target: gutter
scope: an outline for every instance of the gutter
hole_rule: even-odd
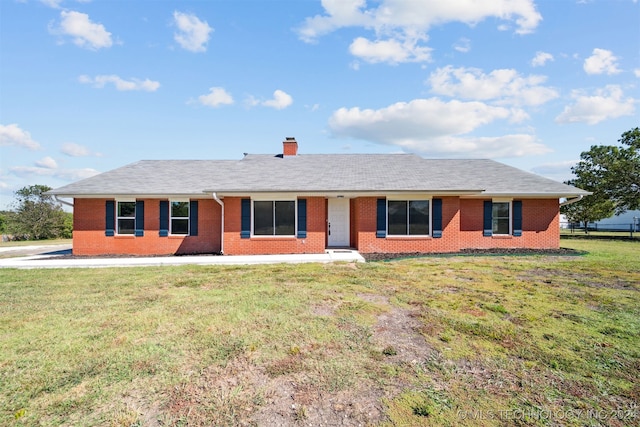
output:
[[[218,197],[216,192],[212,192],[213,199],[221,206],[221,251],[220,249],[221,254],[224,254],[224,234],[225,212],[225,208],[224,204]]]
[[[584,198],[584,195],[581,194],[576,197],[571,199],[567,199],[566,201],[560,203],[560,206],[565,206],[578,202]]]
[[[60,199],[58,195],[54,195],[54,199],[58,202],[65,205],[70,206],[72,208],[74,208],[74,204],[70,202],[65,201]]]

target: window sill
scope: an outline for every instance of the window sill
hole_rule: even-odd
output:
[[[389,236],[390,235],[386,236],[386,239],[391,240],[428,240],[432,239],[432,236],[428,235],[414,235],[416,236],[409,235],[405,236],[399,235],[393,235]]]
[[[185,239],[183,238],[190,236],[187,234],[169,234],[167,237],[170,239]]]
[[[256,235],[252,235],[251,234],[250,239],[261,240],[281,240],[286,241],[293,240],[297,240],[297,236],[266,236]]]
[[[126,234],[116,234],[114,237],[114,238],[119,239],[135,239],[136,237],[135,235],[131,234],[132,235]]]
[[[492,235],[492,238],[495,239],[513,239],[514,236],[510,235]]]

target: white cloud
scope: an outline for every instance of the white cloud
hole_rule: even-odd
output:
[[[196,15],[174,11],[174,22],[178,29],[174,36],[175,41],[183,48],[192,52],[202,52],[206,51],[206,45],[210,38],[210,34],[213,30],[206,21],[201,21]]]
[[[299,35],[302,40],[309,42],[315,41],[318,37],[332,32],[342,27],[357,26],[372,26],[375,22],[370,15],[361,10],[366,4],[366,0],[322,0],[321,3],[327,15],[317,15],[310,18],[306,18],[305,23],[298,30]]]
[[[535,106],[543,104],[559,96],[556,90],[542,85],[546,81],[546,77],[538,75],[522,76],[514,69],[498,69],[486,74],[481,70],[476,68],[455,68],[449,66],[438,69],[431,73],[428,82],[432,87],[432,93],[465,99],[488,101],[493,100],[500,105],[522,105]]]
[[[417,45],[420,39],[415,39],[405,38],[404,40],[394,39],[381,40],[371,41],[363,37],[358,37],[352,43],[349,48],[351,54],[369,63],[375,63],[384,62],[394,64],[409,62],[422,62],[431,60],[430,52],[433,49]],[[420,38],[425,40],[425,37]]]
[[[610,75],[619,73],[622,71],[617,68],[617,61],[618,59],[611,51],[603,49],[595,48],[592,53],[592,56],[588,57],[584,62],[583,68],[587,74],[605,74]]]
[[[640,68],[634,70],[634,75],[638,78],[640,78]]]
[[[61,150],[62,153],[71,157],[82,157],[92,155],[89,149],[81,145],[74,143],[69,142],[63,144]]]
[[[55,9],[59,9],[61,4],[63,0],[40,0],[41,2],[42,3],[47,6]]]
[[[247,106],[251,107],[260,105],[262,106],[274,108],[280,110],[288,107],[293,104],[293,99],[290,95],[283,91],[278,89],[279,90],[274,91],[272,100],[261,101],[250,95],[245,102]]]
[[[97,88],[102,88],[109,83],[113,84],[118,91],[135,91],[133,90],[152,92],[156,91],[160,86],[159,82],[147,79],[143,80],[135,78],[129,80],[125,80],[116,75],[98,75],[93,78],[86,75],[81,75],[78,79],[80,83],[87,84],[91,84]]]
[[[48,156],[45,157],[35,162],[35,165],[41,168],[52,169],[57,169],[58,165],[56,161],[52,157]]]
[[[92,152],[86,147],[82,145],[70,142],[67,142],[62,145],[60,152],[68,156],[73,157],[83,157],[90,156],[101,157],[104,155],[99,152]]]
[[[477,157],[499,157],[520,156],[547,152],[549,149],[536,141],[534,136],[525,134],[506,135],[495,137],[484,137],[464,136],[480,127],[501,119],[508,119],[511,113],[507,108],[491,106],[481,102],[463,102],[455,100],[445,102],[437,98],[430,98],[396,103],[378,110],[354,108],[342,108],[334,112],[329,121],[329,127],[334,136],[360,139],[382,144],[391,145],[436,156]]]
[[[574,104],[566,106],[561,114],[556,117],[555,121],[558,123],[576,123],[581,122],[593,125],[608,119],[619,118],[617,117],[633,115],[635,111],[635,104],[637,101],[630,97],[625,98],[622,89],[617,85],[607,85],[606,87],[596,90],[593,95],[586,94],[582,91],[574,91],[571,97],[575,100]]]
[[[531,33],[542,19],[532,0],[497,0],[478,2],[466,0],[416,0],[412,1],[400,0],[382,0],[378,6],[367,9],[365,0],[321,0],[326,14],[307,18],[298,31],[301,38],[309,42],[340,28],[357,26],[374,29],[378,32],[390,30],[404,30],[425,31],[436,25],[452,22],[460,22],[472,25],[489,18],[495,18],[516,22],[516,33]]]
[[[36,150],[41,149],[41,145],[37,142],[33,140],[29,132],[22,129],[16,124],[2,125],[0,123],[0,146],[17,146],[26,148],[32,150]]]
[[[388,62],[394,64],[402,62],[418,62],[429,61],[431,49],[419,43],[428,40],[427,32],[433,27],[453,22],[460,22],[472,26],[486,19],[495,18],[516,23],[516,33],[523,34],[532,32],[538,25],[542,18],[536,9],[533,0],[503,0],[481,1],[459,0],[412,0],[383,0],[375,2],[376,6],[368,8],[365,0],[321,0],[326,14],[308,17],[297,30],[299,37],[306,42],[315,42],[318,38],[341,28],[358,27],[375,32],[375,41],[361,36],[354,39],[350,46],[350,52],[368,62]],[[464,53],[469,50],[468,40],[463,39],[453,48]]]
[[[293,99],[290,95],[285,92],[281,90],[276,90],[273,94],[273,99],[265,101],[261,104],[267,107],[271,107],[280,110],[288,107],[293,104]]]
[[[453,46],[455,50],[464,53],[468,53],[471,49],[471,40],[467,39],[469,38],[464,38],[459,39]]]
[[[536,51],[536,56],[532,59],[531,64],[532,66],[537,67],[543,66],[549,61],[553,61],[554,59],[553,55],[549,53],[540,51],[538,51],[537,53]]]
[[[95,50],[111,47],[113,43],[111,37],[111,33],[107,31],[102,24],[92,22],[87,14],[74,11],[62,11],[60,15],[62,20],[57,28],[50,28],[50,31],[55,34],[59,34],[71,36],[74,44],[80,47]]]
[[[213,107],[217,107],[221,105],[230,105],[234,103],[233,97],[222,87],[211,87],[209,94],[199,96],[198,101],[203,105]]]

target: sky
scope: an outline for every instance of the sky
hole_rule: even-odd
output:
[[[616,144],[622,133],[640,125],[640,3],[636,0],[223,0],[198,1],[0,0],[0,209],[11,208],[15,190],[40,183],[54,188],[144,159],[240,159],[244,153],[281,153],[284,138],[296,137],[300,154],[327,153],[414,153],[427,158],[489,158],[560,181],[571,179],[571,168],[592,145]]]

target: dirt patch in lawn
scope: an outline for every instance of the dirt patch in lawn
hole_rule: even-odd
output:
[[[391,399],[412,385],[399,378],[382,382],[371,376],[354,379],[346,386],[333,387],[318,371],[318,359],[331,359],[334,351],[341,351],[327,346],[320,356],[309,349],[301,349],[299,353],[287,355],[282,359],[262,364],[248,355],[240,356],[224,366],[210,366],[198,372],[188,372],[182,382],[171,390],[166,409],[167,419],[160,421],[171,424],[183,422],[192,425],[205,425],[215,419],[216,425],[265,426],[295,426],[306,425],[343,426],[374,425],[386,421],[384,399]],[[420,364],[432,357],[435,352],[426,342],[421,333],[421,324],[413,310],[390,305],[387,297],[370,294],[362,294],[357,297],[384,307],[386,311],[378,316],[376,323],[372,326],[369,341],[372,367],[381,363],[401,366]],[[337,307],[332,304],[314,306],[310,311],[319,316],[332,316]]]
[[[385,302],[389,307],[389,311],[378,316],[377,323],[374,328],[372,339],[374,346],[382,352],[389,362],[396,363],[410,363],[414,364],[419,363],[431,357],[435,351],[426,342],[420,331],[423,329],[422,323],[417,319],[418,313],[414,311],[391,306],[385,298]]]

